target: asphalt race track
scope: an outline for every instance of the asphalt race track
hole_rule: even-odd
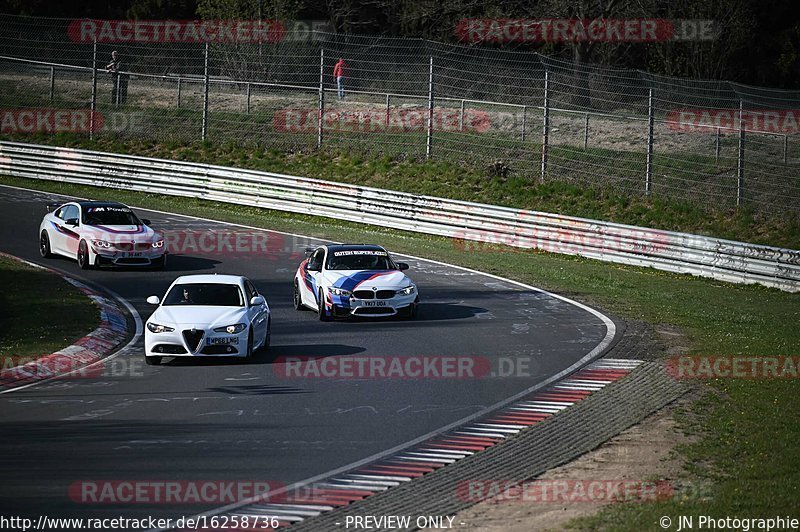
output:
[[[174,277],[186,273],[230,273],[247,275],[268,299],[272,312],[272,348],[249,364],[223,359],[165,361],[165,366],[144,366],[141,338],[133,351],[120,355],[101,375],[58,379],[0,396],[0,515],[79,517],[176,517],[198,513],[231,501],[179,505],[143,501],[93,504],[71,499],[68,490],[77,483],[104,480],[132,481],[258,481],[288,484],[307,479],[380,453],[474,414],[571,366],[613,335],[598,316],[569,302],[483,275],[425,261],[400,258],[412,266],[408,273],[419,286],[422,302],[418,319],[411,321],[364,321],[320,323],[313,312],[296,312],[292,307],[292,279],[305,247],[318,241],[134,209],[160,231],[180,235],[178,252],[170,256],[166,271],[114,270],[81,271],[74,260],[39,258],[37,232],[47,201],[58,201],[62,196],[0,187],[0,251],[34,261],[111,289],[129,301],[145,320],[153,310],[144,298],[162,294]],[[440,379],[379,378],[286,378],[276,358],[298,356],[337,357],[345,355],[478,357],[488,363],[495,375]],[[226,245],[219,232],[245,233],[236,252],[217,251],[214,241]],[[202,250],[189,243],[209,230],[218,231]],[[252,242],[265,243],[269,253],[251,251]]]

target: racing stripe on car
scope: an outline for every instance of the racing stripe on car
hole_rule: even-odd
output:
[[[110,233],[121,234],[137,234],[146,232],[144,226],[139,226],[137,225],[135,230],[119,230],[113,229],[107,226],[97,225],[96,227]]]
[[[75,232],[67,229],[51,221],[51,224],[58,232],[75,239],[79,239],[79,235]]]
[[[228,516],[276,519],[281,527],[288,526],[386,490],[430,473],[495,445],[504,439],[548,418],[584,399],[596,391],[626,376],[644,361],[639,360],[605,359],[596,362],[541,391],[535,392],[524,398],[482,418],[434,437],[398,453],[313,485],[305,496],[291,496],[267,502],[249,504],[231,511]]]
[[[359,272],[349,276],[344,276],[336,280],[333,286],[337,288],[341,288],[349,291],[353,291],[361,284],[378,277],[389,275],[396,273],[396,270],[388,270],[379,272],[367,271]]]

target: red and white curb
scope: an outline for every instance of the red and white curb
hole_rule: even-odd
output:
[[[95,330],[78,340],[70,346],[15,367],[0,369],[0,393],[4,393],[48,379],[75,372],[103,359],[113,352],[128,336],[127,318],[121,306],[117,301],[77,280],[48,268],[0,252],[0,255],[18,260],[31,266],[49,271],[60,276],[90,298],[100,310],[100,324]]]
[[[481,419],[432,438],[409,449],[352,471],[314,484],[305,491],[301,488],[294,495],[287,494],[272,502],[255,502],[225,513],[231,517],[236,517],[240,522],[244,517],[261,522],[273,518],[282,528],[346,505],[422,476],[495,445],[504,439],[540,422],[586,398],[597,391],[627,375],[644,361],[638,360],[602,359],[543,390],[534,393]]]

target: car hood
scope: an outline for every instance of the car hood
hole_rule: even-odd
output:
[[[163,239],[163,237],[148,226],[142,225],[84,225],[81,225],[81,232],[88,237],[114,242],[119,242],[130,243],[131,241],[138,242],[150,242]]]
[[[329,270],[324,273],[325,282],[330,286],[352,291],[358,288],[397,289],[406,287],[414,283],[405,274],[397,270],[380,270],[376,271],[348,270],[335,271]]]
[[[190,305],[171,306],[160,306],[147,321],[165,325],[177,325],[183,327],[190,326],[198,328],[212,328],[247,322],[245,318],[246,309],[242,307],[229,307]]]

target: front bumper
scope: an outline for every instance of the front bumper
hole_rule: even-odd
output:
[[[248,328],[237,334],[217,333],[210,328],[194,327],[194,333],[191,326],[174,326],[175,330],[170,332],[154,333],[145,327],[145,356],[205,357],[222,356],[233,356],[246,357],[248,349]]]
[[[95,264],[99,266],[107,265],[110,266],[148,266],[163,265],[166,258],[166,251],[152,251],[133,252],[111,251],[103,249],[93,248],[95,256]]]
[[[350,297],[332,296],[332,302],[331,312],[334,317],[389,317],[399,315],[404,315],[411,312],[418,301],[418,296],[416,292],[409,295],[401,296],[397,295],[391,298],[379,300],[373,299],[369,300]]]

